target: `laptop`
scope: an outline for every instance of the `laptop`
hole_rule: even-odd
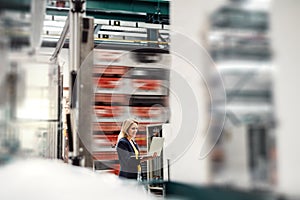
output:
[[[148,153],[146,155],[142,155],[138,156],[141,158],[145,158],[152,157],[155,152],[156,152],[158,157],[159,155],[160,157],[163,146],[164,142],[164,138],[162,137],[153,137],[151,143]],[[134,155],[130,157],[135,157]]]
[[[153,156],[153,155],[156,151],[157,155],[158,157],[159,155],[160,157],[163,146],[164,142],[164,138],[162,137],[153,137],[151,143],[149,150],[147,154],[147,155],[152,156]]]

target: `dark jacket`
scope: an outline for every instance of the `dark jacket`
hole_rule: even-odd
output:
[[[119,176],[122,177],[130,179],[137,179],[138,171],[138,166],[140,163],[140,158],[136,159],[134,150],[128,139],[124,137],[120,139],[117,145],[117,151],[119,159],[120,165],[120,171]],[[134,142],[133,142],[138,151],[139,151],[139,149],[138,145]]]

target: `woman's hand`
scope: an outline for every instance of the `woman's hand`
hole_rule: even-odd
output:
[[[154,152],[152,158],[152,159],[157,157],[157,152]]]
[[[152,156],[142,156],[140,160],[142,161],[140,162],[148,161],[146,160],[151,160],[157,157],[157,152],[154,152]]]

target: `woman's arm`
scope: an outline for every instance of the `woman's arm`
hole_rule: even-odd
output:
[[[121,162],[127,166],[130,167],[135,167],[140,164],[140,158],[136,158],[134,152],[130,152],[130,146],[129,142],[128,142],[121,140],[120,140],[117,145],[117,150],[120,162]]]

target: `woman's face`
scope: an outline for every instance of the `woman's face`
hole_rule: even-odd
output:
[[[128,132],[128,134],[130,138],[134,138],[135,137],[138,130],[138,125],[135,123],[134,123],[129,127]]]

